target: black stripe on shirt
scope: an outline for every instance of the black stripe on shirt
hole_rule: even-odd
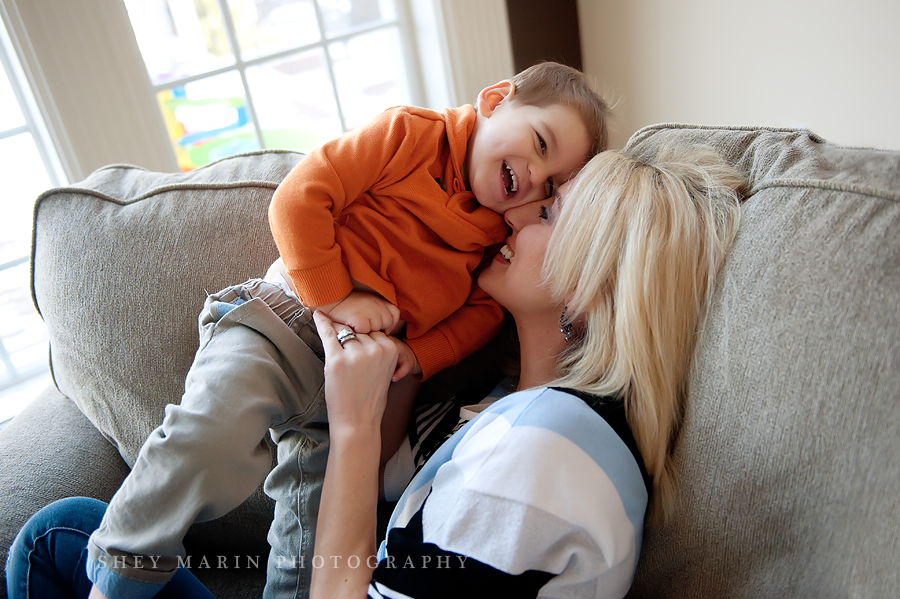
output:
[[[505,572],[470,557],[443,550],[435,544],[423,542],[422,529],[422,511],[420,508],[405,528],[395,528],[390,531],[388,541],[389,557],[380,561],[373,575],[374,580],[393,590],[415,598],[446,599],[463,597],[474,599],[495,599],[499,597],[536,597],[539,590],[553,578],[553,574],[537,570],[529,570],[517,575]]]

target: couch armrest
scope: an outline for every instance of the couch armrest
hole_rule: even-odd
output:
[[[7,551],[19,529],[30,516],[42,507],[58,499],[71,496],[86,496],[108,501],[129,471],[127,466],[118,453],[71,401],[52,387],[48,387],[0,431],[0,513],[4,514],[0,522],[0,560],[5,564]]]

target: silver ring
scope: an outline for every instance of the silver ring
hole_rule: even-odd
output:
[[[336,336],[338,341],[341,345],[343,347],[345,343],[349,341],[357,338],[355,332],[350,328],[343,328],[338,331]]]

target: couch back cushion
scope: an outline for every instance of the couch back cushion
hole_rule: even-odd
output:
[[[628,146],[647,156],[671,141],[711,146],[747,175],[752,191],[743,208],[741,229],[730,254],[695,355],[685,420],[675,448],[679,472],[678,508],[670,522],[646,535],[632,597],[804,597],[893,596],[900,583],[900,364],[900,153],[836,147],[804,131],[657,126],[637,132]]]
[[[35,302],[49,330],[53,379],[61,392],[70,398],[117,449],[130,466],[147,436],[162,421],[165,404],[179,402],[185,377],[198,344],[197,317],[207,292],[212,293],[227,285],[263,275],[278,253],[268,227],[267,210],[273,191],[301,156],[295,153],[275,151],[228,158],[185,174],[153,173],[133,166],[110,166],[98,170],[80,184],[46,192],[36,201],[33,257],[33,287]]]

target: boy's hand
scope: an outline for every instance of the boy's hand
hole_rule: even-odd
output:
[[[399,353],[396,368],[391,379],[392,382],[397,382],[410,374],[421,374],[422,371],[417,359],[411,348],[403,341],[394,337],[389,337],[396,345]]]
[[[351,326],[355,332],[364,334],[380,330],[389,335],[400,321],[400,312],[398,308],[376,294],[355,290],[342,300],[329,306],[325,306],[318,308],[327,314],[332,321]]]

